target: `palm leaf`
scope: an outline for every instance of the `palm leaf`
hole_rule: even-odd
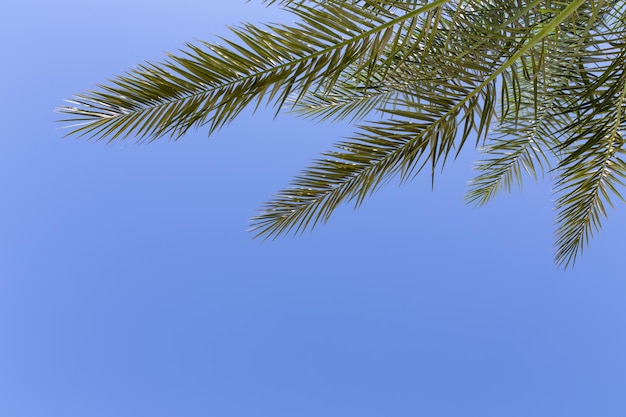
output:
[[[601,228],[601,218],[607,215],[605,204],[612,205],[612,197],[622,198],[618,188],[624,185],[621,179],[626,178],[626,163],[623,158],[623,134],[626,130],[626,70],[625,66],[626,48],[622,47],[614,51],[603,49],[601,58],[598,51],[598,59],[593,61],[593,69],[587,73],[587,79],[580,83],[581,95],[587,99],[571,104],[568,110],[577,117],[563,132],[564,138],[560,146],[565,155],[558,167],[559,175],[556,192],[559,196],[556,202],[557,213],[557,250],[555,258],[558,263],[567,266],[574,262],[577,256],[588,242],[593,233]]]
[[[429,161],[434,173],[435,166],[446,158],[453,149],[460,124],[458,118],[467,119],[473,116],[472,108],[477,104],[477,100],[469,101],[465,110],[454,101],[418,105],[412,100],[405,105],[412,107],[411,111],[389,110],[385,112],[393,118],[361,126],[361,131],[349,141],[338,143],[336,151],[327,153],[312,166],[296,177],[291,186],[282,191],[263,207],[262,213],[252,219],[252,228],[259,236],[272,237],[291,232],[299,233],[329,219],[333,211],[344,201],[353,201],[357,208],[364,199],[387,181],[397,175],[402,180],[407,180],[420,171]]]
[[[170,59],[161,64],[144,64],[95,91],[77,95],[70,101],[73,106],[60,107],[60,112],[70,115],[63,122],[77,124],[70,133],[115,139],[132,135],[142,139],[153,140],[166,134],[177,139],[191,128],[209,124],[210,133],[234,119],[247,105],[270,101],[279,109],[291,92],[301,94],[309,89],[332,88],[344,69],[353,67],[366,68],[378,61],[395,29],[416,16],[434,9],[445,1],[437,0],[404,15],[384,19],[362,8],[337,1],[320,2],[320,7],[297,6],[289,9],[302,20],[297,26],[272,26],[262,29],[247,25],[241,29],[234,29],[238,42],[224,39],[225,45],[205,43],[201,46],[188,45],[188,49],[180,56],[171,55]]]
[[[581,158],[570,164],[566,164],[561,167],[562,172],[557,185],[557,192],[560,196],[555,203],[558,209],[557,221],[556,262],[566,267],[574,263],[578,255],[588,243],[592,235],[601,228],[601,219],[607,215],[605,204],[612,206],[612,197],[617,197],[623,200],[618,188],[625,186],[623,180],[626,176],[626,160],[622,157],[626,152],[622,149],[623,141],[620,133],[613,137],[607,137],[604,143],[595,142],[593,146],[585,151]]]
[[[288,102],[297,113],[320,120],[362,120],[377,111],[380,119],[362,123],[355,134],[316,161],[262,208],[262,212],[252,220],[252,230],[264,237],[303,232],[328,219],[341,202],[349,201],[358,207],[364,199],[394,176],[405,182],[428,166],[434,179],[435,171],[461,150],[472,135],[484,144],[485,158],[477,165],[481,173],[471,184],[467,200],[481,204],[522,181],[523,171],[534,177],[549,169],[557,175],[557,264],[571,265],[594,231],[598,230],[606,207],[619,192],[626,169],[622,156],[626,42],[626,3],[615,0],[575,1],[457,0],[265,0],[266,5],[278,4],[300,19],[295,25],[245,26],[233,29],[234,39],[221,38],[221,43],[199,43],[157,64],[146,63],[92,91],[74,96],[72,104],[59,109],[74,126],[70,133],[114,140],[130,136],[150,141],[162,136],[178,138],[192,128],[207,126],[210,134],[232,120],[245,108],[269,104],[279,111]]]
[[[452,58],[447,61],[441,61],[442,56],[447,57],[450,53],[437,55],[437,66],[427,69],[429,75],[441,71],[445,77],[433,77],[439,81],[439,86],[435,88],[429,83],[421,88],[417,86],[412,99],[401,102],[406,110],[389,110],[390,120],[362,127],[363,131],[349,142],[343,142],[338,145],[339,151],[329,153],[295,179],[291,186],[281,192],[271,201],[264,206],[262,213],[252,219],[252,228],[258,235],[275,236],[292,231],[300,232],[327,220],[334,209],[344,200],[354,200],[357,207],[373,191],[391,177],[398,174],[403,181],[420,171],[426,162],[430,162],[433,175],[438,162],[444,163],[451,151],[456,149],[457,153],[471,133],[471,129],[478,126],[479,134],[488,128],[494,106],[493,84],[497,78],[577,9],[570,4],[544,25],[537,35],[522,44],[503,63],[499,63],[488,73],[482,65],[475,71],[473,66]],[[462,85],[457,80],[462,79],[475,83]],[[446,80],[453,71],[457,74],[456,79]],[[475,122],[474,114],[480,114],[480,123]],[[422,70],[429,61],[425,60],[419,66]],[[420,164],[421,156],[427,156],[426,161]],[[456,139],[462,125],[466,126]]]

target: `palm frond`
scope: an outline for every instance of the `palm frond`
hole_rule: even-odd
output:
[[[623,158],[623,135],[626,129],[626,45],[614,50],[607,48],[596,51],[592,64],[588,64],[587,78],[578,85],[584,99],[576,103],[572,102],[568,110],[577,117],[563,132],[564,137],[560,146],[565,155],[558,167],[559,175],[556,192],[560,196],[555,203],[558,211],[557,222],[556,262],[566,267],[573,263],[593,234],[601,228],[601,218],[607,215],[605,204],[612,205],[612,196],[622,199],[619,187],[624,185],[623,180],[626,176],[626,163]]]
[[[611,202],[610,195],[619,196],[618,188],[625,169],[621,155],[622,108],[625,25],[614,25],[618,20],[613,5],[605,3],[603,9],[593,2],[582,6],[573,17],[558,26],[558,36],[545,40],[520,61],[522,66],[503,80],[503,85],[514,84],[500,111],[501,123],[485,148],[487,158],[477,164],[481,174],[470,183],[471,189],[466,197],[468,201],[483,204],[492,198],[500,190],[509,190],[514,183],[521,185],[523,171],[536,178],[537,172],[556,164],[559,177],[557,184],[557,223],[556,262],[566,267],[573,264],[594,231],[599,230],[601,217],[607,215],[603,204]]]
[[[291,185],[263,207],[262,213],[252,219],[252,228],[258,235],[275,236],[293,231],[298,233],[327,220],[334,209],[344,200],[354,200],[357,207],[373,191],[391,177],[397,174],[403,181],[418,172],[430,161],[432,176],[438,163],[444,163],[453,149],[458,153],[474,128],[480,134],[488,129],[495,105],[494,84],[496,79],[577,9],[570,4],[546,23],[534,38],[522,43],[502,62],[495,62],[491,71],[481,65],[477,69],[463,61],[445,59],[450,53],[437,55],[437,66],[425,67],[433,61],[422,60],[418,68],[430,75],[443,74],[432,78],[440,83],[437,87],[427,82],[417,86],[412,99],[401,102],[398,110],[388,110],[389,120],[362,127],[363,132],[348,142],[338,144],[340,151],[325,154],[326,159],[317,160],[313,166],[299,175]],[[454,45],[446,38],[445,46]],[[460,126],[465,126],[457,139]],[[436,37],[429,43],[436,46]],[[479,115],[480,123],[476,122],[475,115]],[[449,76],[456,71],[456,77]]]
[[[267,5],[277,4],[297,16],[299,22],[293,25],[244,26],[233,29],[234,39],[222,38],[220,42],[194,45],[158,64],[146,63],[94,90],[74,96],[72,104],[61,108],[66,123],[76,123],[70,133],[114,140],[131,136],[150,141],[166,135],[177,139],[190,129],[208,125],[209,134],[233,120],[244,108],[271,105],[279,112],[288,102],[298,114],[320,120],[361,120],[377,111],[380,119],[362,123],[356,133],[319,159],[262,207],[262,212],[252,219],[252,228],[259,236],[272,237],[291,232],[299,233],[327,220],[342,201],[357,205],[394,176],[405,182],[428,166],[434,179],[435,171],[460,152],[469,137],[476,135],[476,144],[483,143],[486,156],[477,166],[481,173],[471,182],[467,200],[482,205],[500,191],[521,183],[524,171],[533,178],[548,170],[557,175],[557,223],[556,262],[567,267],[572,264],[606,213],[605,208],[618,195],[626,172],[621,139],[626,129],[625,109],[626,85],[626,2],[615,0],[530,0],[264,0]]]
[[[538,172],[544,172],[547,159],[543,144],[530,134],[526,136],[519,135],[513,136],[502,136],[491,139],[491,144],[482,150],[489,158],[481,161],[475,168],[482,173],[469,182],[470,190],[466,195],[466,202],[484,205],[502,191],[509,192],[514,185],[521,187],[524,173],[536,179],[538,178]]]
[[[555,261],[560,265],[567,267],[574,263],[577,257],[588,243],[593,234],[601,228],[601,218],[607,216],[605,204],[612,206],[612,197],[623,199],[618,188],[624,186],[623,180],[626,176],[626,161],[623,157],[626,152],[622,148],[623,140],[620,132],[613,137],[607,137],[604,143],[597,142],[590,148],[576,161],[562,167],[562,172],[557,185],[557,193],[561,195],[556,202],[558,213],[556,221],[557,225],[557,236]]]
[[[564,99],[553,91],[567,83],[572,74],[564,75],[561,70],[563,66],[560,60],[571,55],[557,48],[548,48],[543,41],[540,56],[534,59],[536,54],[531,52],[532,65],[513,65],[501,80],[505,96],[501,101],[499,112],[500,122],[487,139],[487,144],[481,149],[484,159],[479,160],[475,168],[480,174],[469,182],[470,189],[466,195],[466,202],[484,205],[502,191],[510,192],[513,185],[522,186],[524,173],[536,180],[551,166],[551,157],[559,158],[556,152],[559,144],[556,133],[564,126],[572,122],[568,113],[562,113],[559,104]],[[580,51],[573,51],[573,56]],[[577,68],[574,62],[571,67]]]
[[[271,101],[279,109],[291,93],[301,94],[310,89],[331,88],[346,68],[365,68],[379,61],[394,32],[416,16],[427,12],[446,2],[439,0],[420,7],[404,15],[383,18],[365,9],[336,0],[321,2],[319,7],[298,6],[290,9],[302,21],[296,26],[275,25],[262,29],[249,25],[233,30],[239,41],[224,40],[224,45],[205,43],[201,46],[190,45],[181,57],[172,55],[163,64],[144,64],[95,91],[77,95],[71,100],[72,106],[61,107],[59,111],[70,116],[64,122],[77,124],[70,133],[115,139],[132,135],[142,139],[153,140],[166,134],[177,139],[191,128],[209,124],[210,133],[232,120],[248,105]]]
[[[387,181],[397,175],[402,180],[408,179],[419,172],[429,161],[433,168],[453,150],[459,126],[457,118],[461,110],[451,102],[412,113],[406,111],[400,112],[389,111],[395,118],[362,126],[360,133],[350,140],[337,145],[337,151],[326,153],[309,168],[295,178],[290,187],[283,190],[262,207],[262,212],[253,218],[251,228],[258,236],[273,237],[291,232],[300,233],[328,220],[333,211],[344,201],[353,201],[357,208],[364,199]]]

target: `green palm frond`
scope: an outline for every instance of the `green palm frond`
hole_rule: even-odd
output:
[[[407,100],[406,104],[411,110],[387,110],[390,119],[362,126],[358,135],[337,145],[337,151],[327,153],[312,166],[296,177],[291,185],[279,193],[263,207],[262,213],[252,219],[252,228],[259,236],[272,237],[291,232],[300,233],[322,222],[326,222],[338,205],[345,201],[353,201],[357,207],[376,189],[395,176],[405,182],[429,164],[434,174],[436,165],[443,162],[454,149],[460,126],[473,124],[474,108],[480,104],[477,96],[460,104],[471,92],[471,87],[457,90],[460,101],[443,101],[421,105],[416,104],[416,100]],[[466,137],[472,132],[465,128],[461,134]]]
[[[295,25],[245,26],[233,30],[234,38],[191,46],[159,64],[145,63],[95,90],[74,96],[72,104],[61,108],[74,134],[114,140],[130,136],[150,141],[166,135],[176,139],[192,128],[207,126],[210,133],[232,121],[244,108],[270,104],[278,111],[289,104],[294,112],[318,120],[362,120],[376,113],[380,118],[361,123],[356,133],[320,158],[262,207],[261,213],[252,219],[252,228],[259,235],[270,238],[290,232],[299,233],[327,220],[342,201],[360,205],[364,199],[394,176],[405,182],[428,166],[431,176],[451,158],[457,155],[471,136],[484,146],[485,157],[476,165],[480,173],[470,184],[467,201],[482,204],[523,181],[524,172],[535,178],[548,171],[556,176],[557,241],[556,263],[570,265],[599,226],[606,207],[618,193],[626,174],[621,139],[625,129],[626,2],[614,0],[533,1],[500,0],[264,0],[267,5],[278,4],[299,19]]]
[[[171,55],[169,60],[161,64],[145,64],[112,81],[111,85],[76,96],[70,101],[74,105],[59,108],[60,112],[70,115],[64,122],[78,124],[70,133],[113,138],[132,136],[153,140],[162,136],[180,137],[191,128],[209,124],[210,133],[229,122],[250,104],[258,105],[265,101],[273,102],[279,109],[291,93],[301,94],[309,89],[332,88],[344,69],[373,67],[379,61],[390,40],[399,38],[393,36],[395,31],[399,31],[416,16],[433,9],[446,1],[440,0],[420,7],[408,14],[384,19],[364,9],[337,1],[326,1],[319,7],[298,6],[290,9],[302,20],[297,26],[272,26],[262,29],[250,25],[233,30],[240,42],[223,39],[225,45],[205,43],[201,46],[190,45],[182,56]]]
[[[602,217],[607,217],[605,204],[612,206],[612,196],[624,200],[618,188],[624,186],[623,180],[626,176],[626,161],[624,157],[626,151],[622,149],[623,143],[622,135],[618,132],[614,137],[607,136],[604,143],[595,142],[593,146],[587,149],[581,158],[570,164],[566,164],[561,167],[562,171],[556,190],[560,196],[555,203],[558,209],[557,221],[556,262],[567,267],[575,261],[578,255],[588,243],[594,232],[600,230]]]
[[[577,117],[563,133],[564,138],[560,146],[565,154],[558,167],[559,175],[556,192],[559,197],[556,202],[557,214],[557,251],[555,257],[557,263],[567,265],[573,262],[588,242],[593,233],[601,228],[601,218],[607,216],[605,204],[612,205],[612,197],[617,197],[623,200],[619,188],[624,186],[623,180],[626,176],[626,163],[623,158],[625,152],[623,135],[626,130],[626,47],[597,47],[596,54],[588,54],[586,78],[577,87],[581,92],[578,97],[584,97],[580,102],[570,103],[568,110]]]
[[[345,200],[355,200],[357,207],[369,193],[391,176],[398,175],[403,180],[415,172],[419,172],[424,165],[419,163],[421,157],[427,154],[433,173],[437,163],[446,159],[452,150],[458,152],[473,130],[478,130],[478,134],[487,129],[492,118],[495,98],[493,84],[497,76],[512,66],[515,61],[542,39],[536,38],[523,44],[504,63],[495,63],[493,70],[481,66],[475,67],[452,59],[441,61],[452,52],[436,55],[437,65],[428,68],[428,75],[440,85],[435,86],[427,82],[411,99],[400,104],[408,110],[390,110],[391,119],[363,129],[367,132],[337,146],[343,151],[326,154],[327,158],[319,161],[299,176],[291,186],[278,194],[253,221],[252,229],[265,236],[279,235],[293,230],[300,232],[326,220],[339,203]],[[567,17],[564,10],[543,28],[541,32],[547,34]],[[459,84],[459,78],[474,84],[465,85]],[[424,59],[419,66],[424,69],[428,61]],[[480,115],[480,123],[476,123],[474,114]],[[445,46],[453,45],[446,36]],[[461,126],[465,126],[457,137]],[[456,73],[455,78],[449,76]]]
[[[482,150],[490,158],[481,161],[475,168],[483,173],[469,182],[470,190],[466,195],[466,200],[470,203],[484,205],[492,199],[499,193],[503,191],[509,192],[514,185],[521,186],[523,179],[524,173],[538,180],[538,172],[544,172],[546,159],[545,145],[530,134],[522,136],[502,136],[491,139],[491,144]]]
[[[482,173],[469,184],[471,188],[466,198],[471,202],[484,204],[500,190],[509,190],[514,183],[521,184],[523,171],[536,178],[537,172],[554,165],[559,173],[556,192],[560,197],[556,200],[557,222],[556,263],[567,266],[573,263],[593,232],[599,230],[601,217],[606,215],[604,203],[611,204],[611,195],[620,196],[618,189],[624,170],[621,154],[621,136],[619,127],[623,123],[621,95],[623,91],[623,42],[615,44],[616,36],[623,40],[624,28],[619,32],[611,30],[607,22],[616,21],[615,9],[607,8],[601,10],[593,4],[587,4],[579,10],[576,17],[559,28],[559,37],[542,41],[541,48],[523,60],[515,82],[522,85],[506,98],[507,108],[502,110],[502,122],[484,150],[488,157],[476,167]]]
[[[537,180],[551,165],[550,156],[558,158],[556,153],[559,143],[555,133],[559,132],[559,127],[571,123],[567,113],[563,114],[559,106],[561,98],[553,93],[555,89],[567,83],[569,79],[560,73],[561,63],[554,60],[560,60],[567,54],[557,49],[546,48],[545,41],[541,46],[541,55],[530,65],[513,66],[502,80],[507,95],[501,102],[499,126],[489,135],[487,143],[481,150],[485,158],[479,161],[475,168],[480,174],[469,182],[470,189],[466,195],[466,202],[484,205],[502,191],[509,192],[514,185],[522,186],[524,174]],[[508,89],[507,84],[516,86]],[[552,62],[545,62],[551,57]]]

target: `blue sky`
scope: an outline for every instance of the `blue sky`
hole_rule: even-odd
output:
[[[346,205],[327,224],[302,237],[260,242],[245,231],[255,210],[319,153],[350,132],[350,126],[317,124],[282,114],[274,121],[270,111],[245,115],[209,139],[201,129],[174,143],[165,140],[144,146],[122,141],[111,145],[63,136],[52,110],[70,96],[146,60],[157,60],[197,39],[214,40],[239,22],[289,21],[276,7],[265,9],[259,0],[165,1],[130,0],[101,2],[61,0],[9,2],[0,6],[0,40],[5,59],[2,68],[2,145],[0,160],[0,415],[9,417],[202,416],[238,417],[379,416],[622,416],[626,411],[626,279],[622,263],[626,211],[620,203],[573,271],[559,271],[552,262],[553,216],[549,178],[538,184],[528,181],[521,192],[505,195],[481,210],[464,205],[463,198],[475,154],[470,149],[440,175],[432,192],[427,175],[401,187],[392,182],[356,211]]]

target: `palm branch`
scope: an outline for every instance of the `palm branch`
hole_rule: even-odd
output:
[[[565,266],[573,263],[593,232],[599,229],[605,206],[619,193],[626,167],[621,158],[624,126],[626,22],[624,1],[597,1],[435,0],[269,0],[265,3],[285,8],[299,18],[296,25],[243,26],[233,29],[234,38],[222,38],[220,43],[200,42],[158,64],[146,63],[94,90],[73,97],[70,104],[60,108],[73,134],[111,140],[129,138],[151,141],[164,136],[177,139],[191,129],[207,125],[209,134],[229,123],[246,107],[265,104],[322,120],[358,120],[356,133],[319,158],[273,198],[252,221],[252,229],[262,238],[302,232],[328,219],[339,204],[350,201],[358,207],[364,199],[394,176],[405,182],[428,166],[431,175],[459,152],[472,136],[485,152],[485,158],[476,165],[481,174],[471,182],[467,200],[481,204],[522,180],[524,171],[537,178],[546,171],[555,177],[557,220],[556,262]]]

